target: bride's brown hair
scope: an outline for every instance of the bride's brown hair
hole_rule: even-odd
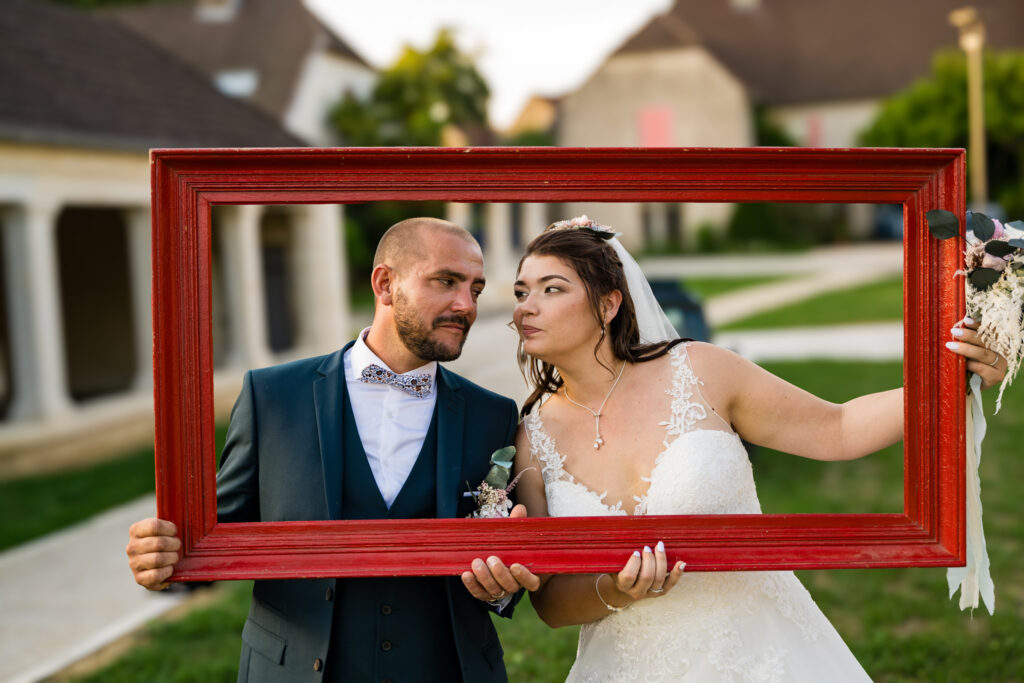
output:
[[[648,344],[641,343],[638,323],[621,261],[605,237],[592,230],[582,229],[554,229],[551,225],[547,230],[529,243],[517,269],[518,274],[526,258],[532,256],[554,256],[573,269],[583,282],[595,320],[603,326],[601,300],[616,289],[622,293],[622,301],[616,314],[606,327],[614,357],[633,363],[646,362],[663,356],[674,346],[689,339],[683,338]],[[555,393],[564,383],[554,366],[526,354],[523,348],[523,340],[520,335],[517,353],[517,360],[523,376],[534,389],[523,405],[521,416],[527,415],[534,405],[548,393]],[[614,370],[604,365],[596,355],[604,336],[594,347],[595,358],[614,376]]]

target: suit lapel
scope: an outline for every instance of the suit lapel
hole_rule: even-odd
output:
[[[338,519],[341,513],[342,469],[342,447],[341,436],[345,427],[342,406],[342,391],[346,391],[344,371],[343,354],[355,342],[350,342],[343,349],[328,356],[318,368],[319,377],[313,383],[314,402],[324,481],[324,490],[328,513],[328,519]]]
[[[463,454],[463,439],[465,412],[464,399],[459,390],[458,379],[444,368],[439,366],[437,375],[438,407],[438,424],[436,513],[438,518],[451,518],[455,516],[458,505]]]

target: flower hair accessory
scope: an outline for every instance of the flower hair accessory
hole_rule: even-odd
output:
[[[584,215],[580,215],[571,219],[558,221],[548,226],[545,231],[564,230],[579,230],[591,233],[601,239],[608,240],[621,235],[622,233],[616,232],[609,227],[600,224]]]

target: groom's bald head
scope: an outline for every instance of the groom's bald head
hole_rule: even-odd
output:
[[[403,272],[408,264],[424,254],[428,249],[432,236],[441,235],[450,235],[468,243],[476,244],[475,238],[466,230],[460,226],[445,220],[431,217],[415,217],[398,222],[388,229],[378,244],[373,261],[374,268],[384,263],[399,272]]]

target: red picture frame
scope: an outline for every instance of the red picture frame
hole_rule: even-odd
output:
[[[477,557],[495,554],[541,573],[614,571],[634,548],[661,538],[670,550],[669,561],[685,559],[688,571],[964,565],[965,559],[965,367],[961,356],[940,352],[947,331],[965,310],[963,284],[953,273],[960,267],[963,241],[931,239],[924,219],[927,210],[944,209],[964,217],[964,150],[747,148],[743,149],[400,148],[302,149],[185,150],[163,149],[151,151],[153,202],[153,301],[157,493],[158,515],[178,525],[184,549],[173,580],[459,574]],[[216,515],[211,318],[211,206],[219,204],[292,204],[361,202],[399,199],[477,202],[746,202],[902,203],[904,219],[904,384],[905,388],[904,509],[902,514],[737,515],[493,520],[395,520],[217,524]]]

